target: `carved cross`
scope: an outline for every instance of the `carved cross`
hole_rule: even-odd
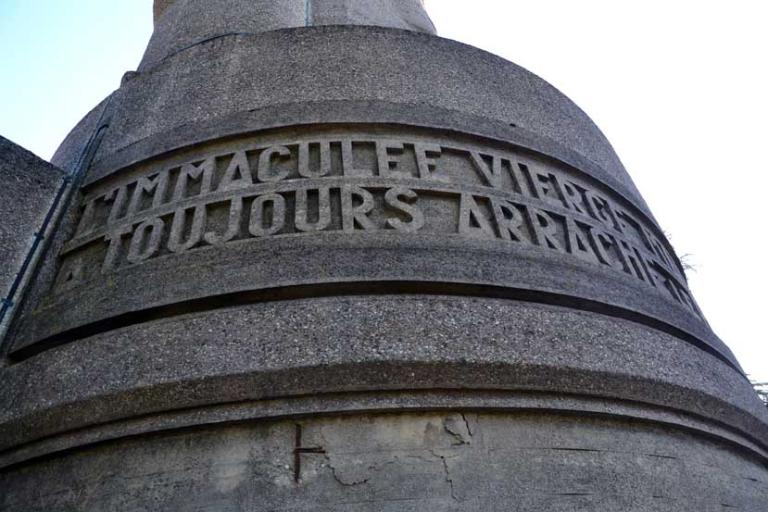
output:
[[[302,447],[302,426],[297,423],[295,434],[294,463],[294,479],[297,484],[301,481],[301,456],[304,454],[325,454],[326,450],[321,447]]]

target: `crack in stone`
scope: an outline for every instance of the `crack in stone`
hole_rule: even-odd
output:
[[[340,473],[338,468],[334,464],[331,458],[328,454],[325,454],[325,458],[335,480],[344,487],[352,487],[366,484],[370,482],[373,476],[357,479],[345,479]],[[396,464],[400,461],[396,459],[395,460],[387,461],[380,464],[371,464],[366,468],[366,472],[371,472],[375,473],[381,471],[386,466]]]
[[[582,448],[568,447],[553,447],[549,450],[556,451],[567,451],[571,452],[592,453],[603,453],[605,450],[593,449]]]
[[[473,435],[472,429],[468,420],[465,414],[461,412],[461,416],[465,424],[468,433],[470,437],[473,437],[474,433]]]
[[[665,455],[659,454],[644,454],[649,457],[656,458],[672,460],[678,460],[678,457]]]
[[[470,444],[468,437],[472,437],[471,430],[465,416],[461,414],[465,431],[456,423],[455,417],[451,416],[443,420],[443,427],[446,432],[456,440],[452,444],[455,446],[465,445]]]
[[[450,468],[448,466],[448,457],[438,454],[434,450],[430,450],[430,453],[441,461],[445,476],[445,480],[449,486],[451,498],[457,502],[463,501],[457,497],[455,490],[454,482],[450,472]]]
[[[451,498],[455,501],[461,501],[457,497],[455,493],[454,483],[450,473],[446,458],[442,456],[440,456],[443,466],[445,474],[445,479],[449,486],[450,490]]]
[[[330,463],[330,458],[329,460],[329,467],[334,478],[339,484],[345,487],[353,487],[366,484],[370,481],[370,477],[359,480],[345,481],[338,473],[336,468]]]

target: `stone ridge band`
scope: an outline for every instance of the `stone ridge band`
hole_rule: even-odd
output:
[[[378,231],[407,237],[448,236],[467,247],[496,240],[536,247],[620,272],[702,321],[701,314],[690,293],[676,257],[662,233],[642,211],[595,180],[528,150],[490,148],[477,138],[472,145],[423,132],[397,138],[378,131],[371,133],[336,128],[333,134],[285,138],[267,133],[207,146],[134,166],[87,188],[75,236],[63,247],[61,269],[44,309],[48,315],[73,294],[87,294],[102,288],[99,281],[127,266],[136,266],[164,255],[159,268],[171,264],[169,257],[234,243],[263,243],[265,238],[339,232],[352,236]],[[110,313],[78,319],[64,311],[54,315],[60,333],[136,310],[135,306],[121,311],[119,305]],[[40,340],[65,339],[35,319],[27,338],[16,346],[26,348]],[[193,298],[168,296],[160,302],[152,301],[153,307]],[[234,291],[221,287],[207,292],[211,297]],[[405,283],[418,275],[405,273],[398,277]],[[105,303],[96,300],[95,315]],[[731,355],[715,343],[717,353]],[[478,279],[476,284],[491,284],[490,280]],[[269,280],[257,288],[270,288]],[[364,281],[365,272],[353,278]],[[130,272],[141,274],[141,266]],[[284,280],[272,286],[287,285]]]

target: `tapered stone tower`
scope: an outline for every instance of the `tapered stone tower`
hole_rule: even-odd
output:
[[[56,185],[8,195],[6,204],[28,205],[28,233],[16,234],[2,274],[12,290],[3,310],[14,314],[4,339],[0,387],[0,510],[111,512],[407,511],[767,511],[768,505],[768,417],[730,351],[711,331],[690,293],[680,262],[607,140],[583,112],[550,85],[519,67],[475,48],[437,37],[420,0],[157,0],[154,34],[139,69],[126,75],[120,88],[84,118],[56,153],[51,166],[20,156],[9,143],[2,159],[16,170],[43,167]]]

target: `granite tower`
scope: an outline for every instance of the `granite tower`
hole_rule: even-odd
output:
[[[494,55],[438,36],[420,0],[155,0],[155,32],[138,69],[74,128],[49,164],[2,140],[3,335],[0,374],[0,511],[9,511],[509,511],[654,511],[765,510],[768,502],[768,417],[728,347],[711,331],[688,288],[681,263],[606,138],[576,105],[535,75]]]

